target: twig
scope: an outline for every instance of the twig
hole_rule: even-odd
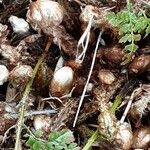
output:
[[[45,55],[45,54],[48,50],[51,44],[51,42],[49,39],[45,49],[45,53],[40,57],[33,71],[33,72],[32,76],[27,85],[23,94],[23,96],[20,102],[20,107],[21,105],[20,111],[20,115],[18,120],[17,127],[16,139],[15,148],[14,150],[20,150],[20,139],[22,128],[23,123],[24,125],[24,117],[26,108],[26,104],[28,97],[29,94],[31,89],[32,84],[38,70],[44,59]]]
[[[17,125],[17,132],[16,137],[15,150],[19,150],[20,144],[19,146],[20,140],[20,136],[22,128],[22,124],[24,123],[24,116],[26,108],[26,101],[27,101],[30,90],[35,76],[37,72],[39,67],[41,64],[43,60],[43,57],[41,57],[38,61],[38,63],[36,65],[34,71],[33,69],[33,73],[32,77],[27,85],[23,95],[23,97],[21,101],[20,115]]]
[[[45,115],[54,114],[58,112],[55,110],[51,110],[45,109],[47,110],[39,110],[26,112],[24,113],[24,117],[30,117],[36,115]],[[10,117],[13,117],[15,119],[19,118],[19,117],[18,113],[9,114],[12,116]]]
[[[129,101],[123,114],[120,120],[120,123],[123,123],[127,115],[130,108],[132,104],[133,98],[134,100],[135,93],[136,93],[138,89],[136,90],[134,90],[133,93],[132,93]]]
[[[65,96],[60,97],[60,99],[63,99],[72,97],[72,94],[74,90],[76,87],[74,86],[69,93],[70,94],[63,95]]]
[[[101,38],[102,32],[100,32],[98,38],[94,52],[94,54],[91,66],[87,80],[83,90],[79,104],[75,118],[73,125],[73,127],[75,127],[79,113],[81,106],[83,102],[85,93],[86,93],[86,89],[88,85],[90,79],[94,66],[97,52],[99,44]]]
[[[43,111],[39,110],[41,111],[33,111],[25,113],[26,118],[27,117],[35,115],[47,115],[57,113],[57,111],[55,110],[41,110]]]
[[[56,97],[53,97],[51,96],[47,98],[43,98],[42,101],[55,100],[56,100],[62,104],[63,104],[60,98]]]
[[[51,94],[49,92],[50,97],[46,98],[44,98],[43,97],[42,102],[44,101],[53,100],[57,100],[60,104],[64,106],[64,105],[61,99],[70,98],[71,97],[73,92],[75,88],[76,87],[73,87],[69,94],[67,94],[59,98],[60,97],[55,97],[51,96]]]
[[[4,134],[3,139],[0,145],[4,145],[3,144],[7,138],[7,134],[8,134],[10,130],[16,127],[16,124],[12,126],[8,129],[7,130]]]

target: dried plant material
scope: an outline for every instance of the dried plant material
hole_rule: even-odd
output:
[[[73,92],[73,96],[77,96],[78,98],[78,95],[81,95],[83,90],[86,83],[86,79],[85,78],[81,78],[81,77],[77,79],[76,78],[75,84],[74,82],[75,88]],[[91,94],[93,89],[94,89],[94,84],[92,83],[90,83],[87,85],[86,94]]]
[[[98,101],[95,99],[94,99],[90,102],[88,102],[83,104],[83,108],[80,113],[77,123],[78,124],[80,124],[89,118],[93,118],[91,117],[94,116],[94,115],[99,113]]]
[[[5,24],[7,23],[8,19],[13,13],[13,15],[17,15],[19,16],[23,14],[21,13],[25,14],[26,12],[27,6],[28,8],[29,1],[18,1],[20,2],[16,1],[10,1],[12,2],[8,1],[3,1],[3,4],[4,8],[2,9],[0,9],[0,14],[1,12],[0,18],[0,22],[4,23]]]
[[[53,28],[53,32],[52,33],[53,37],[53,41],[56,45],[60,46],[59,47],[62,51],[62,52],[68,56],[73,57],[74,59],[77,48],[77,41],[71,36],[67,33],[66,32],[65,28],[62,26],[57,27]]]
[[[30,44],[35,42],[42,36],[38,34],[34,34],[32,35],[31,35],[23,39],[23,41],[24,41],[28,44]]]
[[[70,67],[75,71],[79,71],[77,70],[81,69],[82,65],[81,63],[73,59],[72,59],[68,61],[67,61],[65,65],[69,66]]]
[[[4,85],[2,84],[7,81],[9,74],[9,72],[7,68],[5,67],[7,66],[1,65],[0,66],[0,85]]]
[[[116,79],[116,78],[112,72],[108,70],[104,69],[101,69],[98,74],[98,77],[101,83],[104,84],[108,84],[109,85],[113,84],[113,83]]]
[[[17,95],[17,89],[14,87],[13,86],[10,82],[7,87],[6,96],[5,100],[7,100],[5,101],[9,103],[15,101],[13,100],[17,101],[21,99],[20,98],[19,92]]]
[[[33,71],[32,67],[27,65],[19,65],[15,67],[10,73],[9,79],[12,84],[17,87],[23,85],[23,87],[25,83],[26,84],[29,80],[29,79],[32,75],[32,71]]]
[[[53,74],[53,71],[48,67],[46,63],[43,63],[39,69],[35,78],[33,85],[35,88],[36,92],[38,92],[38,94],[43,96],[46,95],[47,95],[48,91],[48,87],[52,78]]]
[[[10,108],[9,105],[6,103],[1,102],[0,105],[0,116],[1,120],[0,125],[0,135],[3,135],[5,132],[7,130],[16,123],[16,119],[11,116],[10,113],[13,113],[14,111],[11,106]]]
[[[125,150],[130,150],[132,146],[133,138],[133,134],[131,128],[131,126],[126,122],[125,122],[121,124],[118,122],[116,132],[117,130],[116,136],[115,134],[115,139],[114,144],[118,146],[120,148],[118,149]]]
[[[76,61],[82,63],[83,63],[85,57],[85,53],[86,54],[89,43],[90,37],[90,31],[92,26],[92,22],[93,16],[91,15],[88,22],[87,26],[85,30],[81,36],[78,42],[76,56]],[[99,41],[100,41],[102,33],[100,33],[98,39],[97,43]]]
[[[10,41],[5,42],[7,41],[1,43],[0,48],[0,55],[2,56],[1,61],[6,63],[7,66],[10,70],[19,63],[23,62],[23,61],[27,60],[27,56],[29,56],[29,52],[28,54],[27,51],[26,51],[28,47],[27,46],[24,40],[22,40],[16,47],[12,46],[9,44],[7,43]]]
[[[104,56],[106,59],[107,60],[113,63],[117,64],[121,62],[121,60],[122,62],[125,56],[125,54],[124,50],[117,45],[114,46],[109,48],[103,49],[104,55]]]
[[[98,118],[98,120],[99,128],[98,128],[100,133],[105,136],[106,136],[108,140],[110,140],[114,139],[114,138],[116,131],[116,120],[117,122],[115,115],[110,112],[109,110],[104,110],[106,111],[101,112]]]
[[[109,101],[110,99],[117,90],[117,89],[121,87],[121,84],[123,80],[123,78],[116,80],[113,85],[101,86],[100,86],[94,90],[94,93],[96,98],[98,102],[100,114],[98,118],[99,129],[100,133],[104,135],[110,140],[112,140],[114,137],[116,130],[116,121],[117,121],[114,115],[115,114],[112,114],[109,110]]]
[[[109,109],[109,101],[116,92],[121,86],[121,85],[124,80],[124,78],[122,77],[120,78],[113,83],[112,85],[108,85],[98,86],[98,87],[94,89],[94,93],[95,97],[98,101],[99,105],[99,110],[100,112],[104,112],[104,111]]]
[[[14,64],[18,62],[20,58],[20,54],[21,55],[16,49],[16,48],[9,45],[3,44],[1,44],[0,49],[0,53],[3,57],[5,59],[10,61],[10,63]]]
[[[70,137],[72,141],[76,140],[83,150],[95,149],[108,150],[117,150],[136,149],[132,146],[135,137],[132,138],[132,131],[129,124],[123,121],[131,122],[133,131],[138,127],[140,131],[143,126],[149,127],[149,120],[150,104],[149,99],[150,95],[149,78],[150,69],[149,62],[150,49],[149,45],[150,19],[147,8],[140,8],[132,1],[100,0],[102,1],[90,0],[59,0],[55,1],[51,0],[29,0],[25,1],[15,0],[4,0],[0,7],[0,21],[6,25],[0,24],[0,65],[6,66],[10,73],[8,79],[0,81],[0,100],[4,101],[0,106],[4,104],[4,111],[0,109],[0,116],[1,120],[0,127],[0,131],[4,136],[5,142],[2,148],[7,149],[14,147],[15,150],[26,149],[32,149],[36,150],[40,149],[65,149],[74,150],[79,147],[73,142],[66,144]],[[31,132],[37,130],[42,130],[44,134],[41,136]],[[148,135],[144,135],[139,145],[143,143]],[[59,71],[67,67],[70,71],[63,70],[61,73]],[[20,23],[19,25],[20,18],[25,24]],[[27,139],[29,145],[24,145]],[[140,81],[141,86],[135,89],[138,85]],[[16,130],[9,131],[15,126]],[[71,130],[64,131],[66,128]],[[25,22],[27,18],[28,23]],[[34,70],[31,69],[35,66]],[[83,127],[88,127],[89,129]]]
[[[90,80],[93,70],[96,59],[96,55],[98,50],[98,48],[101,38],[102,32],[99,32],[98,38],[96,44],[94,51],[94,52],[93,56],[92,61],[88,75],[87,80],[82,93],[78,108],[76,114],[73,125],[73,127],[75,127],[78,117],[80,110],[84,99],[85,93],[86,95],[86,90]],[[84,58],[86,51],[86,45],[84,50],[83,48],[83,51],[81,55],[80,54],[81,58],[80,57],[76,57],[77,62],[78,61],[81,61],[82,64],[82,62],[84,59]],[[78,56],[78,52],[77,55],[75,56]],[[81,35],[81,37],[80,40],[82,37]],[[78,44],[80,43],[79,41]],[[83,53],[83,58],[82,56]],[[90,25],[90,22],[89,23]]]
[[[75,84],[74,82],[75,88],[73,92],[73,95],[77,96],[82,94],[82,92],[84,88],[86,81],[86,80],[87,79],[83,78],[79,77],[81,78],[76,79]]]
[[[150,55],[143,55],[145,54],[141,55],[137,57],[136,56],[130,64],[128,68],[129,69],[129,73],[134,74],[140,74],[144,72],[148,69],[150,68]]]
[[[148,149],[150,146],[150,127],[148,126],[149,127],[144,127],[137,129],[134,131],[133,142],[132,148],[137,149]]]
[[[81,144],[85,144],[88,139],[90,136],[92,132],[86,125],[82,124],[80,126],[79,124],[78,130],[79,134],[78,132],[80,138],[84,139],[83,140],[82,139]]]
[[[8,34],[9,33],[7,25],[4,25],[0,23],[0,41],[1,43],[5,42]]]
[[[150,4],[149,0],[134,0],[135,6],[135,8],[138,12],[140,8],[145,7],[149,9],[150,8]]]
[[[134,99],[135,101],[132,105],[130,111],[130,115],[132,119],[133,122],[136,123],[137,127],[138,125],[139,127],[140,123],[142,117],[147,115],[150,110],[149,108],[150,104],[150,85],[148,84],[143,84],[145,85],[140,85],[142,86],[134,90],[136,91],[134,95]]]
[[[99,27],[103,24],[106,24],[106,17],[105,19],[107,12],[105,9],[107,8],[104,9],[92,6],[93,5],[86,5],[84,9],[83,9],[81,14],[80,17],[81,21],[86,22],[84,23],[88,23],[92,15],[93,17],[92,26],[95,27],[95,26]]]
[[[96,40],[96,35],[93,29],[92,31],[91,29],[90,34],[89,41],[89,45],[94,45]],[[82,34],[83,33],[84,33],[86,29],[87,26],[84,22],[81,26],[81,30],[80,28]]]
[[[74,73],[72,69],[70,67],[66,66],[60,69],[56,72],[54,73],[53,78],[50,85],[50,94],[52,94],[54,96],[60,97],[65,95],[69,93],[71,90],[72,85],[73,83],[73,79]]]
[[[66,129],[66,125],[68,126],[70,125],[71,127],[73,122],[71,120],[73,119],[76,112],[76,108],[78,107],[78,103],[77,99],[72,99],[72,98],[70,99],[66,99],[66,102],[64,102],[64,106],[60,108],[60,110],[57,115],[52,118],[50,124],[49,123],[50,127],[50,131],[57,131],[65,127]]]
[[[30,22],[34,29],[38,28],[42,30],[43,30],[44,33],[49,35],[52,32],[48,33],[48,29],[50,32],[54,26],[59,26],[61,23],[63,19],[64,15],[64,10],[61,5],[57,2],[49,0],[38,0],[34,2],[31,2],[29,8],[27,15],[28,21]]]
[[[29,25],[24,19],[20,18],[19,18],[16,16],[12,16],[14,15],[10,16],[9,21],[10,22],[14,32],[18,34],[23,34],[28,32],[29,30]]]
[[[6,26],[8,25],[4,25],[0,23],[0,37],[4,36],[5,33],[5,35],[9,34],[7,32],[8,27]],[[6,34],[6,33],[7,33],[7,34]]]
[[[83,1],[86,5],[90,5],[88,4],[95,6],[100,6],[102,4],[101,1],[93,0],[81,0],[82,3]]]

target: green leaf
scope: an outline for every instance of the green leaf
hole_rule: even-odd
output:
[[[45,150],[44,145],[41,143],[43,142],[37,141],[33,144],[33,149],[36,150]]]
[[[71,131],[68,131],[66,132],[59,137],[58,136],[57,141],[67,143],[65,144],[69,144],[74,141],[74,137]]]
[[[129,44],[125,46],[125,50],[129,53],[134,53],[138,50],[138,46],[134,43],[141,40],[143,33],[145,33],[145,37],[150,34],[150,18],[146,15],[144,10],[140,10],[138,13],[133,10],[135,9],[131,9],[135,6],[132,3],[128,2],[127,4],[127,8],[125,11],[125,9],[120,11],[116,14],[111,12],[109,13],[109,17],[107,18],[110,23],[118,29],[118,32],[119,36],[117,37],[122,37],[119,39],[119,43],[125,43]]]
[[[74,138],[73,133],[69,130],[61,130],[63,131],[55,132],[51,133],[49,136],[48,141],[55,147],[54,150],[64,150],[62,149],[70,150],[66,148],[69,146],[74,148],[74,150],[77,150],[75,149],[77,146],[77,144],[73,144],[74,140]]]
[[[43,131],[41,130],[36,130],[36,132],[34,134],[36,138],[38,138],[42,137],[43,133]]]
[[[36,141],[31,135],[26,143],[28,145],[26,146],[33,147],[33,145]]]
[[[48,141],[52,141],[51,142],[55,141],[55,140],[66,132],[65,130],[61,130],[63,131],[56,132],[52,132],[49,136]]]
[[[54,142],[55,141],[60,142],[64,142],[64,143],[68,144],[74,141],[74,138],[72,133],[69,129],[68,131],[66,130],[61,130],[63,131],[55,132],[50,134],[49,137],[48,141]]]
[[[139,34],[134,34],[133,37],[134,41],[140,41],[141,39],[141,35]]]
[[[124,24],[120,27],[120,31],[123,33],[130,33],[131,31],[131,25],[129,24]]]
[[[125,34],[119,41],[119,43],[125,43],[129,41],[130,43],[132,39],[132,38],[131,34]]]
[[[138,46],[133,43],[134,44],[130,44],[125,46],[125,50],[126,50],[132,53],[136,52],[138,48]]]
[[[148,36],[149,33],[150,35],[150,24],[146,29],[146,33],[144,37]]]
[[[116,14],[115,13],[111,13],[109,12],[106,17],[110,24],[115,27],[119,25],[119,23],[116,17]]]
[[[130,19],[132,24],[135,24],[137,21],[137,17],[135,13],[129,13]]]
[[[109,22],[110,23],[114,26],[117,26],[118,24],[117,20],[116,19],[116,14],[113,12],[108,12],[106,16],[106,18]]]
[[[76,143],[71,143],[67,148],[67,150],[80,150],[80,149],[77,145]]]
[[[47,142],[46,144],[45,142],[45,146],[46,150],[54,150],[54,147],[52,143],[51,142]]]
[[[44,143],[41,139],[40,141],[40,138],[36,139],[35,138],[31,136],[27,142],[27,145],[30,146],[31,149],[36,150],[78,150],[80,149],[74,141],[75,140],[73,134],[70,130],[60,130],[62,131],[54,132],[50,133],[49,138],[48,136],[48,141],[44,141]]]
[[[116,18],[116,14],[113,12],[108,12],[106,16],[106,17],[108,20],[115,19]]]
[[[138,32],[139,33],[145,30],[147,26],[148,22],[148,21],[145,17],[141,16],[143,17],[138,18],[135,25],[133,29],[134,32]]]
[[[117,13],[117,19],[120,25],[121,24],[128,23],[130,20],[128,11],[121,11]]]

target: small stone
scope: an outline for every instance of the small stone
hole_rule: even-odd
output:
[[[9,21],[12,27],[14,32],[19,34],[23,34],[28,32],[29,30],[29,25],[24,19],[20,18],[17,17],[12,15],[11,17],[10,15]]]
[[[0,66],[0,85],[4,85],[2,84],[7,81],[9,74],[9,72],[7,68],[5,67],[7,66],[1,65]]]

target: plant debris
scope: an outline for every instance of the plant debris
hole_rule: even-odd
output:
[[[125,0],[121,1],[111,0],[52,0],[28,0],[22,1],[10,0],[0,1],[0,101],[0,143],[1,141],[0,149],[5,150],[9,149],[20,150],[32,149],[33,150],[92,150],[97,149],[112,150],[130,150],[139,149],[148,150],[150,147],[150,122],[149,118],[150,110],[150,11],[150,5],[148,0]]]

